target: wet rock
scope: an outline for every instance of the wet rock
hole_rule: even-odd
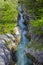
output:
[[[31,58],[34,63],[37,64],[38,62],[38,65],[43,65],[43,51],[38,51],[34,52],[36,51],[33,52],[32,50],[32,53],[30,49],[27,49],[26,54],[27,52],[27,57]]]
[[[29,16],[28,16],[24,14],[24,20],[23,24],[26,26],[30,25],[29,24]],[[27,26],[27,28],[28,28],[28,27]]]
[[[22,23],[26,26],[29,24],[27,23],[29,22],[25,21]]]
[[[30,40],[29,41],[31,40],[31,34],[27,31],[26,37]]]
[[[12,47],[11,51],[12,61],[13,59],[14,63],[17,63],[17,58],[16,54],[17,50],[15,51],[14,47]]]

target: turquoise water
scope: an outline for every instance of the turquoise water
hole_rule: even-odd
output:
[[[23,9],[18,10],[21,12],[19,14],[20,18],[18,22],[19,26],[21,30],[21,41],[19,45],[18,44],[17,56],[18,60],[17,65],[33,65],[31,60],[26,57],[26,50],[25,52],[26,48],[26,44],[27,45],[29,41],[26,37],[27,36],[25,36],[27,32],[26,27],[27,26],[23,24],[24,20],[23,16],[23,12],[22,14],[21,11]]]

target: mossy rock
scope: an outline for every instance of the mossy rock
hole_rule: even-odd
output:
[[[26,36],[29,40],[30,42],[31,38],[31,35],[28,31],[26,35]]]
[[[29,53],[26,54],[28,59],[29,57],[34,63],[38,61],[34,58],[36,57],[34,57]]]
[[[11,50],[11,54],[13,62],[16,64],[17,62],[17,55],[16,57],[17,49],[16,51],[13,47]]]

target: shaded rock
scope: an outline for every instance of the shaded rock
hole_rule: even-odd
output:
[[[11,51],[12,61],[13,59],[14,63],[17,63],[17,59],[16,52],[18,51],[15,51],[14,47],[12,47]]]
[[[32,59],[34,63],[37,63],[41,65],[42,63],[43,65],[43,51],[37,51],[35,52],[34,50],[34,52],[29,49],[28,48],[26,52],[28,57]]]
[[[27,31],[26,37],[30,40],[29,41],[31,40],[31,34]]]
[[[25,21],[22,23],[26,26],[28,26],[28,22],[26,21]]]
[[[8,65],[10,61],[11,57],[10,55],[10,51],[5,47],[4,43],[0,43],[0,65]]]

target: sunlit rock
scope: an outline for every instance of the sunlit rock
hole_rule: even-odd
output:
[[[11,34],[6,34],[6,36],[12,40],[15,40],[15,37]]]
[[[15,43],[19,44],[18,43],[20,42],[21,36],[21,31],[19,27],[17,27],[19,26],[15,27],[13,31],[14,31],[15,39]]]

